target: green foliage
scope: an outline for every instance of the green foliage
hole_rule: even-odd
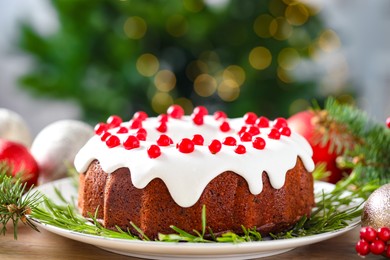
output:
[[[292,81],[288,83],[281,81],[277,75],[279,70],[278,55],[286,46],[296,50],[302,58],[308,57],[309,49],[320,32],[321,24],[318,16],[309,16],[307,21],[302,25],[292,25],[286,22],[278,27],[282,33],[284,26],[292,29],[291,37],[279,39],[270,36],[260,37],[254,32],[254,24],[259,15],[266,14],[273,18],[284,17],[288,4],[281,0],[253,1],[227,1],[225,8],[219,8],[208,5],[201,0],[172,1],[162,0],[157,1],[81,0],[76,1],[60,0],[51,0],[53,6],[57,12],[60,26],[56,33],[46,36],[39,35],[29,24],[23,24],[20,40],[21,49],[33,57],[34,65],[30,72],[21,78],[22,85],[36,94],[57,98],[75,100],[82,107],[86,119],[93,122],[105,120],[110,114],[117,114],[125,118],[132,112],[140,109],[152,114],[161,111],[172,102],[181,103],[184,97],[193,104],[185,105],[187,112],[192,105],[207,105],[211,111],[218,109],[226,109],[230,116],[242,116],[247,110],[272,116],[287,116],[289,104],[299,97],[309,99],[315,96],[315,85],[311,82]],[[201,61],[204,72],[216,79],[217,84],[221,83],[221,73],[230,65],[238,65],[245,73],[245,81],[239,89],[239,98],[231,101],[224,101],[218,95],[218,91],[207,97],[202,97],[194,92],[194,77],[188,75],[202,69],[198,67],[189,72],[192,61]],[[171,90],[162,93],[168,95],[168,100],[158,100],[161,104],[151,105],[155,94],[160,92],[155,85],[155,75],[142,76],[136,68],[138,57],[148,52],[159,59],[159,70],[167,69],[176,75],[176,86]],[[248,58],[251,50],[261,45],[271,51],[272,57],[271,65],[263,70],[256,70],[250,65]],[[127,19],[136,16],[143,19],[147,27],[144,35],[138,39],[131,38],[124,29]],[[310,6],[304,6],[306,12],[310,14]],[[267,30],[270,24],[260,24]],[[136,26],[130,26],[129,30],[137,30]]]

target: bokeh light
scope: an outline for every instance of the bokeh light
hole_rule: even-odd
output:
[[[328,29],[321,33],[321,34],[318,40],[318,45],[320,48],[322,50],[329,53],[329,52],[333,52],[338,49],[339,49],[341,45],[340,40],[338,36],[335,31],[331,30],[332,29]]]
[[[252,67],[258,70],[262,70],[265,69],[271,64],[272,58],[271,52],[266,48],[261,46],[252,49],[249,55],[249,62]]]
[[[278,17],[274,19],[273,19],[270,25],[270,33],[272,36],[274,38],[281,41],[289,38],[293,32],[293,28],[292,27],[287,21],[284,17]]]
[[[167,93],[163,92],[156,92],[152,98],[151,103],[152,109],[157,113],[162,114],[160,113],[165,113],[168,107],[173,104],[173,100],[172,96]]]
[[[196,13],[201,11],[204,7],[205,6],[203,1],[201,0],[183,0],[183,5],[185,9],[191,12]]]
[[[191,114],[194,108],[194,106],[191,100],[187,98],[181,97],[176,99],[175,99],[174,103],[180,105],[184,110],[186,115],[187,114]]]
[[[195,79],[194,84],[194,90],[198,95],[202,97],[206,97],[210,96],[215,93],[215,92],[217,88],[217,83],[216,79],[211,76],[207,74],[201,74]]]
[[[142,54],[137,60],[136,65],[137,71],[142,75],[146,77],[149,77],[155,75],[159,68],[159,61],[156,56],[152,55],[154,54],[147,53],[146,54]]]
[[[267,14],[261,14],[263,15],[259,15],[255,20],[253,26],[254,31],[256,34],[257,35],[262,38],[270,38],[271,36],[270,29],[270,25],[273,20],[273,18],[271,15]]]
[[[172,71],[168,70],[160,70],[155,76],[154,82],[155,86],[159,91],[164,92],[168,92],[172,90],[175,87],[176,83],[176,77],[174,73]]]
[[[187,32],[188,28],[188,24],[185,17],[181,15],[173,15],[168,18],[166,24],[166,29],[169,34],[175,37],[180,37],[182,36]]]
[[[309,12],[304,4],[298,2],[288,5],[285,11],[285,16],[288,22],[293,25],[298,26],[302,25],[303,24],[308,20],[309,16]]]
[[[241,67],[237,65],[230,65],[224,70],[222,76],[224,80],[231,80],[235,81],[240,87],[245,81],[246,75],[244,69]]]
[[[240,91],[240,89],[238,85],[235,81],[231,80],[223,80],[218,87],[218,95],[223,101],[227,102],[231,102],[235,100],[239,97]]]
[[[131,39],[139,39],[143,38],[147,30],[147,25],[143,18],[136,16],[132,16],[134,17],[129,17],[125,22],[124,27],[124,31],[127,37],[129,37]]]
[[[208,73],[209,69],[208,70],[208,65],[203,61],[199,60],[196,60],[189,63],[186,68],[186,75],[189,80],[194,81],[196,77],[200,74],[204,73]]]
[[[300,61],[300,56],[297,50],[293,48],[285,48],[281,50],[278,56],[278,62],[279,66],[285,70],[292,70],[296,68]]]

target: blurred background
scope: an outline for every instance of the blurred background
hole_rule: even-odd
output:
[[[46,125],[60,119],[70,118],[84,120],[94,125],[98,121],[104,121],[110,114],[118,114],[126,120],[137,110],[143,110],[152,115],[164,112],[173,103],[182,105],[188,114],[194,106],[205,105],[211,112],[222,109],[231,117],[241,116],[249,110],[272,118],[279,116],[287,117],[310,106],[315,98],[320,104],[331,94],[341,101],[356,104],[382,123],[390,113],[390,1],[382,0],[365,1],[361,0],[268,0],[260,1],[218,0],[148,1],[126,0],[39,0],[0,1],[0,106],[17,112],[27,121],[34,135]]]

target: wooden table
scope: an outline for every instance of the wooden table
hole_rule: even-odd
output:
[[[71,259],[75,260],[84,259],[108,259],[112,260],[125,259],[139,259],[139,258],[124,256],[108,252],[94,246],[82,243],[56,235],[44,230],[38,233],[23,225],[19,227],[19,235],[18,240],[13,240],[13,232],[8,232],[4,237],[0,235],[0,259],[4,260],[9,259],[33,259],[37,260],[46,259]],[[359,237],[359,228],[356,228],[342,235],[326,241],[302,247],[297,248],[289,252],[271,257],[261,259],[333,259],[361,259],[355,252],[354,246]],[[365,259],[381,259],[378,256],[370,255]],[[8,230],[11,231],[11,225]]]

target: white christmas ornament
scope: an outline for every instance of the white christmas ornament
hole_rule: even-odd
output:
[[[4,108],[0,108],[0,137],[8,140],[20,143],[27,147],[31,147],[31,140],[32,142],[31,134],[27,125],[23,118],[18,114],[10,110]]]
[[[72,166],[75,156],[80,149],[94,134],[93,128],[88,124],[75,120],[60,120],[45,127],[36,137],[33,142],[31,149],[31,153],[35,158],[40,168],[40,172],[39,183],[43,183],[66,176],[68,166]]]

